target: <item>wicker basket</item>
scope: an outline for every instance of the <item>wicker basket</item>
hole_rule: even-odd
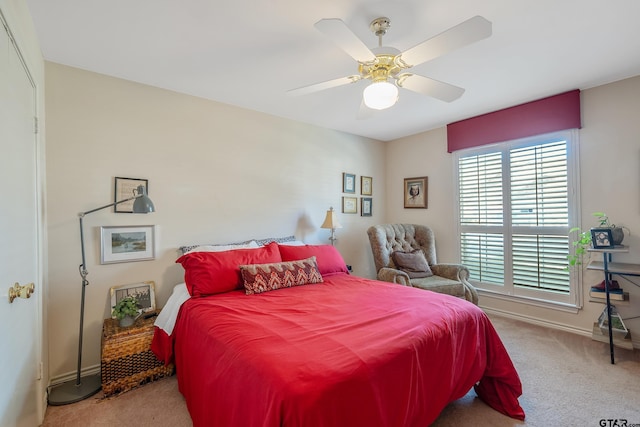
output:
[[[105,396],[121,393],[151,381],[173,374],[174,369],[173,365],[166,366],[158,360],[150,349],[150,345],[153,337],[155,316],[147,319],[139,318],[132,326],[125,328],[119,327],[117,319],[105,319],[103,326],[101,366],[102,389]]]

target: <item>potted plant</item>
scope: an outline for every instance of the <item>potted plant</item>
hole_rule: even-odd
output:
[[[134,296],[127,296],[119,301],[113,308],[112,312],[112,316],[115,316],[119,321],[119,325],[122,327],[127,327],[133,325],[136,319],[139,314],[139,308],[137,298]]]
[[[575,248],[575,254],[568,255],[568,259],[569,267],[573,267],[582,264],[583,257],[587,254],[588,249],[592,247],[592,238],[591,229],[583,232],[579,227],[575,227],[569,230],[570,235],[576,232],[576,236],[572,243]],[[604,228],[611,229],[613,241],[613,245],[620,245],[624,238],[624,232],[625,228],[630,234],[630,230],[626,227],[616,226],[615,224],[611,224],[607,215],[603,212],[595,212],[591,214],[597,218],[598,224],[597,228]]]
[[[599,228],[607,228],[611,229],[613,241],[613,245],[621,245],[624,238],[624,231],[625,229],[630,233],[629,229],[625,227],[617,226],[615,224],[611,224],[608,217],[605,213],[601,212],[596,212],[591,215],[597,217],[599,224]]]

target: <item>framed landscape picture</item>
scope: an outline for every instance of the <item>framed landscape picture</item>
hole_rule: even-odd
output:
[[[101,264],[137,261],[151,260],[155,258],[155,226],[151,225],[144,225],[142,226],[105,226],[101,227]]]

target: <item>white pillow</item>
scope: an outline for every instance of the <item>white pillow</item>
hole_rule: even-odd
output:
[[[253,240],[246,243],[237,244],[219,245],[205,245],[197,246],[183,253],[185,254],[195,252],[221,252],[229,250],[239,249],[260,248],[256,241]]]
[[[279,245],[288,246],[304,246],[305,244],[304,242],[297,240],[293,240],[295,241],[290,241],[279,243],[278,243]]]

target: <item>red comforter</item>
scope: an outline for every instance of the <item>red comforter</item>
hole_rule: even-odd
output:
[[[508,354],[486,315],[475,305],[460,299],[423,290],[339,274],[325,278],[325,283],[289,288],[248,296],[240,290],[203,298],[192,298],[183,305],[173,334],[176,366],[180,390],[184,395],[195,426],[249,427],[254,426],[320,427],[429,426],[447,404],[463,396],[475,385],[478,396],[498,411],[518,419],[525,419],[517,399],[521,393],[521,383]],[[154,350],[160,355],[161,338],[157,337]]]

